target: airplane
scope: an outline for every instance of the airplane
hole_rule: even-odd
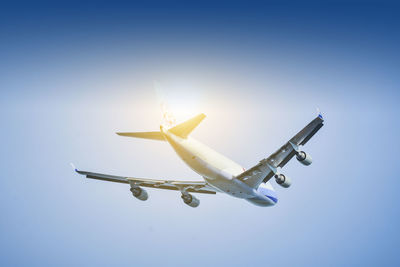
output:
[[[178,156],[196,173],[203,177],[204,181],[181,181],[119,176],[83,171],[77,169],[73,166],[76,172],[88,178],[112,182],[129,184],[132,195],[136,198],[143,201],[148,200],[148,192],[142,187],[180,191],[183,202],[189,206],[194,208],[199,206],[200,202],[192,193],[214,194],[219,193],[225,193],[233,197],[244,199],[255,205],[264,207],[273,206],[278,202],[277,195],[269,180],[274,177],[278,185],[287,188],[291,185],[291,179],[282,173],[281,169],[295,156],[298,161],[307,167],[313,162],[310,155],[301,149],[324,124],[324,120],[320,112],[318,116],[269,157],[262,159],[259,163],[247,170],[238,164],[189,136],[192,132],[206,116],[204,114],[200,114],[182,123],[172,127],[160,125],[160,131],[144,132],[117,132],[121,136],[148,139],[168,142],[172,147]]]

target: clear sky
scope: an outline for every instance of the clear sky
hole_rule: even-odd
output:
[[[2,3],[0,10],[0,109],[2,146],[0,160],[2,172],[0,182],[0,266],[112,266],[251,266],[399,266],[400,260],[398,250],[400,211],[398,192],[400,167],[398,163],[400,59],[399,5],[380,1],[276,3],[256,2],[204,2],[198,3],[145,1],[141,2],[20,2]],[[172,108],[180,122],[202,111],[208,116],[193,133],[194,137],[248,168],[273,152],[316,116],[316,107],[321,108],[326,120],[325,126],[305,147],[315,160],[309,168],[293,160],[283,170],[294,181],[290,189],[276,188],[280,202],[273,208],[261,208],[225,195],[198,195],[201,201],[199,208],[193,209],[183,204],[177,192],[149,190],[150,199],[144,203],[133,198],[128,186],[85,179],[72,171],[69,162],[84,170],[139,177],[193,180],[202,179],[183,164],[166,143],[125,138],[115,135],[115,131],[144,131],[157,130],[162,119],[153,86],[155,80],[162,85]]]

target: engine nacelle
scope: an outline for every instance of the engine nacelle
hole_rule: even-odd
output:
[[[312,159],[311,156],[303,151],[301,151],[297,153],[296,157],[299,162],[306,166],[310,165],[312,163]]]
[[[130,191],[131,191],[133,196],[140,200],[144,201],[148,199],[148,195],[147,191],[146,191],[140,187],[131,187]]]
[[[184,203],[188,205],[189,206],[194,208],[199,206],[200,202],[201,201],[192,195],[190,194],[182,194],[181,198],[183,199]]]
[[[291,180],[289,178],[282,174],[277,174],[276,176],[275,174],[275,179],[278,184],[283,187],[286,188],[290,187],[291,183]]]

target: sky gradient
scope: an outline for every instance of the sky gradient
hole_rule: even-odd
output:
[[[400,262],[398,251],[400,208],[397,196],[399,186],[397,156],[399,135],[400,35],[399,5],[390,2],[330,1],[326,3],[226,2],[183,3],[178,1],[158,2],[34,2],[2,3],[0,11],[0,116],[3,128],[0,134],[2,138],[0,193],[0,252],[0,266],[108,266],[112,265],[127,266],[241,266],[245,265],[296,266],[398,266]],[[85,179],[71,171],[70,161],[83,170],[139,177],[186,180],[202,180],[186,166],[166,143],[118,137],[116,131],[156,131],[161,121],[161,113],[154,87],[154,81],[162,85],[171,108],[180,122],[202,111],[208,116],[191,135],[248,169],[272,153],[316,116],[316,107],[320,108],[326,120],[325,125],[305,147],[315,160],[309,168],[293,160],[282,170],[294,182],[288,190],[273,183],[280,199],[274,208],[261,208],[225,195],[198,195],[201,203],[197,210],[184,205],[177,192],[149,189],[149,200],[144,203],[133,198],[128,186]]]

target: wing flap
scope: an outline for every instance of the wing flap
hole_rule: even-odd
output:
[[[86,177],[87,178],[100,180],[113,182],[129,184],[127,177],[118,176],[102,174],[98,173],[88,172],[84,171],[76,170],[76,172],[82,175],[85,175]]]
[[[205,182],[199,181],[182,181],[160,180],[153,179],[135,178],[127,178],[128,182],[132,185],[147,187],[164,189],[173,190],[181,190],[183,189],[188,192],[200,193],[211,194],[215,194],[216,190],[207,185]]]

